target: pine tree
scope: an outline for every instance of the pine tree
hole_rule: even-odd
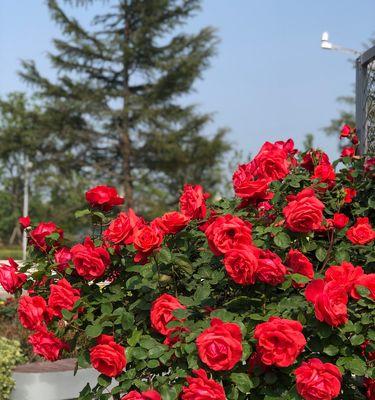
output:
[[[48,6],[53,20],[60,25],[65,39],[54,39],[55,52],[48,55],[57,73],[57,80],[53,82],[43,77],[38,71],[34,62],[24,61],[21,76],[36,87],[39,94],[55,111],[62,107],[75,113],[82,119],[82,129],[66,129],[70,133],[75,132],[80,146],[87,150],[79,153],[82,157],[81,164],[97,178],[120,186],[127,198],[127,204],[152,213],[158,208],[168,207],[177,200],[171,193],[187,182],[203,183],[207,189],[215,189],[222,178],[220,164],[229,147],[225,139],[225,128],[209,136],[203,134],[212,116],[198,112],[195,106],[183,106],[180,97],[191,92],[194,83],[208,66],[211,58],[215,53],[217,38],[213,29],[209,27],[203,28],[196,34],[187,34],[177,30],[200,9],[200,0],[114,0],[106,3],[108,11],[96,16],[92,22],[92,28],[87,29],[76,19],[68,16],[61,4],[56,0],[48,0]],[[71,5],[89,7],[95,0],[65,1]]]

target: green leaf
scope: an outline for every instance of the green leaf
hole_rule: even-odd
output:
[[[340,349],[333,345],[329,345],[325,347],[324,346],[323,352],[328,355],[330,356],[334,356],[338,354],[339,350]]]
[[[142,335],[142,332],[135,329],[132,333],[131,337],[128,338],[127,341],[130,346],[134,347],[139,341]]]
[[[316,251],[315,250],[315,255],[317,259],[321,262],[323,262],[325,259],[327,255],[327,252],[325,248],[323,247],[318,247]]]
[[[283,249],[288,248],[290,244],[291,240],[288,234],[284,232],[280,232],[275,236],[273,240],[276,245],[277,246]]]
[[[111,314],[113,310],[113,307],[111,303],[105,303],[101,304],[101,313],[104,314]]]
[[[97,337],[101,334],[103,330],[102,326],[98,325],[88,325],[85,330],[86,335],[91,338],[93,338]]]
[[[121,324],[124,330],[132,329],[134,326],[134,318],[133,314],[130,313],[125,311],[122,315],[121,318]]]
[[[233,373],[230,375],[230,379],[234,384],[235,382],[236,386],[240,392],[245,393],[249,393],[253,385],[248,374],[242,373]]]
[[[90,214],[90,210],[88,209],[82,209],[84,210],[79,210],[74,213],[76,214],[74,214],[76,219],[80,218],[86,215]]]
[[[208,299],[211,292],[211,287],[207,284],[203,284],[205,285],[198,286],[198,287],[194,295],[194,299],[196,303],[197,304],[201,304],[204,300]]]
[[[112,378],[107,376],[103,374],[101,374],[97,379],[99,385],[103,387],[107,387],[111,384],[112,380]]]
[[[362,344],[365,340],[365,338],[364,336],[360,334],[361,335],[354,334],[350,339],[351,344],[354,346],[358,346]]]
[[[291,275],[292,280],[298,283],[306,283],[310,281],[310,279],[304,275],[296,273],[292,274]]]

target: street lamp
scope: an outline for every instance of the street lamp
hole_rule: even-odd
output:
[[[329,33],[324,31],[321,37],[321,48],[327,50],[334,50],[345,53],[353,54],[357,56],[358,56],[362,53],[361,52],[353,49],[334,44],[329,41]]]

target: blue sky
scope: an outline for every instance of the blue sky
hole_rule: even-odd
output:
[[[375,33],[375,4],[373,0],[314,0],[203,0],[203,11],[187,24],[186,30],[195,31],[206,24],[217,27],[221,42],[218,49],[218,55],[213,59],[211,68],[205,72],[203,80],[197,82],[195,93],[189,95],[187,100],[199,104],[204,111],[216,112],[213,126],[226,126],[230,128],[229,140],[246,153],[255,153],[265,140],[272,141],[292,137],[300,147],[306,132],[314,133],[317,145],[325,149],[332,156],[336,154],[336,139],[326,137],[320,129],[336,116],[340,106],[336,102],[337,96],[351,94],[355,75],[347,55],[320,49],[320,36],[323,31],[329,31],[332,41],[350,48],[361,49],[364,42]],[[44,0],[0,0],[0,95],[16,90],[26,90],[25,84],[16,76],[20,59],[35,59],[42,72],[48,76],[53,75],[45,54],[52,49],[52,38],[59,35],[59,29],[50,21]],[[80,20],[88,21],[92,13],[88,10],[82,9],[74,12]]]

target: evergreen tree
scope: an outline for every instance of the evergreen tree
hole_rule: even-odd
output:
[[[65,39],[54,39],[55,52],[48,55],[58,75],[55,83],[43,77],[33,62],[23,61],[22,77],[36,86],[39,95],[48,103],[50,108],[58,111],[59,107],[77,114],[81,122],[81,129],[68,127],[67,132],[77,136],[77,144],[85,150],[79,152],[81,165],[97,179],[120,186],[127,198],[127,204],[152,214],[160,208],[168,207],[176,201],[174,195],[176,186],[181,187],[185,182],[203,183],[208,190],[215,190],[222,177],[220,164],[229,147],[224,138],[225,130],[221,129],[210,136],[202,135],[212,115],[199,113],[194,106],[183,106],[180,97],[192,91],[194,82],[202,75],[215,51],[217,40],[214,30],[207,26],[194,35],[177,31],[193,15],[200,9],[200,0],[114,0],[103,3],[108,6],[108,11],[93,18],[91,29],[86,28],[76,19],[69,16],[57,0],[48,0],[48,6],[53,20],[60,25]],[[72,5],[89,7],[96,0],[66,1]]]

